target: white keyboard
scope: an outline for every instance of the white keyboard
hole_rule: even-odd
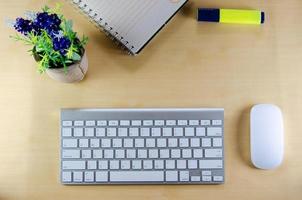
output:
[[[220,109],[62,109],[61,114],[61,183],[66,184],[219,184],[224,183],[224,110]]]

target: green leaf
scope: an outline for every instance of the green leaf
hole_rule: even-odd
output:
[[[74,52],[72,58],[72,60],[76,61],[80,61],[81,59],[81,57],[78,53]]]

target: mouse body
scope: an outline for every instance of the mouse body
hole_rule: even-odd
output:
[[[281,110],[277,106],[270,104],[259,104],[254,106],[251,110],[250,117],[250,137],[251,155],[251,159],[254,166],[261,169],[273,169],[277,167],[281,164],[283,160],[284,148],[284,135],[283,118]]]

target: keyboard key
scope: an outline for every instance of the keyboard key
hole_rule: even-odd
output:
[[[202,147],[211,147],[211,138],[202,138]]]
[[[90,171],[85,171],[84,174],[84,181],[87,182],[94,182],[94,172]]]
[[[95,177],[96,182],[107,182],[108,180],[108,172],[106,171],[97,171]]]
[[[116,139],[113,139],[112,142],[112,146],[116,148],[118,148],[122,147],[122,139],[118,139],[120,138]]]
[[[68,170],[78,170],[85,169],[86,167],[85,161],[63,161],[62,164],[63,169]]]
[[[195,134],[194,128],[190,127],[186,127],[188,128],[185,128],[185,136],[194,136]]]
[[[158,138],[157,141],[157,147],[167,147],[167,140],[164,138]]]
[[[94,135],[94,128],[85,128],[84,132],[86,133],[84,133],[86,137],[93,137]]]
[[[191,158],[192,156],[192,150],[190,149],[182,149],[182,157],[185,158]]]
[[[222,157],[222,149],[205,149],[205,157],[212,158]]]
[[[182,126],[186,126],[188,123],[188,121],[186,120],[177,120],[177,125]]]
[[[121,169],[130,169],[130,160],[121,160]]]
[[[143,182],[147,181],[156,182],[164,181],[164,172],[162,171],[110,171],[110,181],[113,182]]]
[[[122,159],[120,158],[125,158],[125,150],[123,149],[119,149],[115,150],[115,158]]]
[[[95,148],[101,147],[100,146],[100,140],[98,139],[90,139],[90,147]]]
[[[170,154],[169,149],[160,149],[160,158],[169,158],[170,156]]]
[[[77,147],[77,139],[63,139],[63,147],[66,148],[72,148]]]
[[[196,182],[200,182],[201,179],[200,176],[191,176],[191,181]]]
[[[156,125],[154,126],[164,126],[164,120],[155,120],[154,124]]]
[[[180,158],[181,156],[181,150],[179,149],[171,149],[171,158]]]
[[[187,138],[180,138],[179,141],[179,146],[182,147],[188,147],[189,145],[189,139]]]
[[[145,137],[151,136],[150,135],[150,128],[141,128],[140,131],[141,129],[140,136]]]
[[[83,150],[81,151],[82,157],[83,158],[91,158],[91,154],[92,154],[91,150]]]
[[[153,167],[153,161],[151,160],[143,160],[143,168],[146,169],[152,169]]]
[[[203,153],[202,149],[193,149],[193,157],[196,158],[202,158],[203,157]]]
[[[113,158],[114,151],[111,149],[107,149],[103,151],[104,153],[104,158]]]
[[[91,160],[87,161],[87,169],[97,169],[97,161],[95,160]]]
[[[213,176],[213,180],[216,181],[223,181],[223,176]]]
[[[83,180],[83,172],[81,172],[75,171],[77,172],[73,172],[73,181],[76,182],[82,182]]]
[[[169,126],[175,126],[176,124],[176,120],[166,120],[166,125]]]
[[[72,121],[62,121],[62,126],[72,126]]]
[[[106,160],[101,160],[99,161],[98,162],[98,168],[101,169],[108,169],[108,161]]]
[[[129,139],[125,138],[124,141],[124,146],[125,148],[129,148],[133,147],[133,139]]]
[[[101,120],[97,121],[97,126],[107,126],[107,121],[105,120]]]
[[[117,135],[117,129],[115,128],[107,128],[107,136],[110,137],[116,137]]]
[[[191,138],[190,141],[190,146],[193,147],[200,147],[200,139],[198,138]]]
[[[211,176],[202,176],[202,181],[209,182],[211,181]]]
[[[164,172],[166,173],[166,181],[169,182],[178,181],[178,171],[168,171]]]
[[[144,139],[138,138],[136,139],[135,140],[135,147],[144,147],[145,146],[144,141]]]
[[[202,169],[218,169],[223,167],[222,162],[222,160],[199,160],[199,168]]]
[[[213,138],[213,146],[216,147],[221,147],[222,145],[222,138]]]
[[[107,129],[103,128],[96,128],[96,136],[99,137],[105,137],[105,133],[106,131],[105,130]]]
[[[203,127],[197,127],[196,130],[196,136],[205,136],[205,128]]]
[[[111,147],[111,139],[101,139],[101,147],[103,148],[107,148]]]
[[[129,128],[129,136],[134,137],[140,136],[139,135],[139,129],[137,128]]]
[[[222,128],[220,127],[208,127],[207,130],[207,136],[222,136]]]
[[[183,132],[183,128],[181,128],[177,127],[179,128],[174,128],[174,136],[179,137],[183,136],[184,135]]]
[[[132,160],[132,169],[142,169],[142,160]]]
[[[161,131],[160,130],[162,129],[158,128],[151,128],[151,135],[154,137],[159,137],[161,135]]]
[[[149,158],[159,158],[159,156],[158,149],[151,149],[147,150],[149,151]]]
[[[96,150],[93,150],[93,158],[102,158],[102,150],[100,149]]]
[[[188,168],[191,169],[197,169],[197,160],[188,160]]]
[[[117,160],[110,160],[109,164],[109,168],[112,169],[119,169],[119,161]]]
[[[62,128],[62,136],[65,137],[71,137],[72,135],[72,129],[70,128]]]
[[[147,150],[145,149],[139,149],[137,150],[138,154],[138,158],[147,158]]]
[[[95,126],[95,121],[93,120],[89,120],[85,122],[85,125],[88,126]]]
[[[143,126],[153,126],[153,121],[151,120],[143,120]]]
[[[126,152],[126,157],[129,158],[136,158],[136,150],[134,149],[127,149]]]
[[[155,147],[155,139],[153,138],[149,138],[147,139],[146,140],[146,147],[150,147],[148,148],[152,147]]]
[[[67,158],[71,159],[80,158],[80,150],[63,150],[62,152],[62,156],[63,158]]]
[[[72,173],[69,171],[65,171],[67,172],[62,172],[62,182],[71,182],[72,180]]]
[[[222,120],[212,120],[212,125],[222,125]]]
[[[200,120],[200,124],[203,126],[207,126],[210,125],[210,120]]]
[[[118,124],[118,120],[109,120],[108,125],[111,126],[118,126],[119,122]]]
[[[197,120],[189,120],[189,125],[191,126],[195,126],[199,125],[199,121]]]
[[[168,136],[172,136],[172,128],[163,128],[163,136],[167,137]]]
[[[84,128],[74,128],[74,137],[83,137],[84,130],[82,129]]]
[[[121,120],[120,123],[121,126],[130,126],[130,121],[128,120]]]
[[[177,160],[177,168],[180,169],[186,169],[187,165],[186,167],[186,160]]]
[[[166,160],[165,163],[166,169],[175,169],[175,160]]]
[[[168,138],[168,147],[177,147],[178,145],[177,139],[175,138]]]
[[[121,137],[127,137],[128,133],[128,129],[126,128],[118,128],[118,136]]]
[[[84,126],[84,121],[80,120],[76,120],[78,121],[74,121],[74,126]]]
[[[141,120],[132,120],[131,122],[132,126],[141,126]]]
[[[88,141],[90,140],[86,139],[79,139],[79,147],[83,147],[81,148],[85,147],[88,147]]]
[[[182,181],[189,181],[189,171],[180,171],[179,174],[179,180]]]
[[[154,163],[154,168],[157,169],[164,169],[164,160],[155,160]]]
[[[211,171],[209,171],[203,170],[202,173],[203,176],[211,176],[212,175]]]

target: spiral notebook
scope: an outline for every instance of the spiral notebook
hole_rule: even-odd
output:
[[[72,2],[86,14],[94,24],[100,28],[111,38],[119,44],[131,54],[134,55],[138,54],[148,43],[165,25],[177,12],[188,0],[72,0]]]

